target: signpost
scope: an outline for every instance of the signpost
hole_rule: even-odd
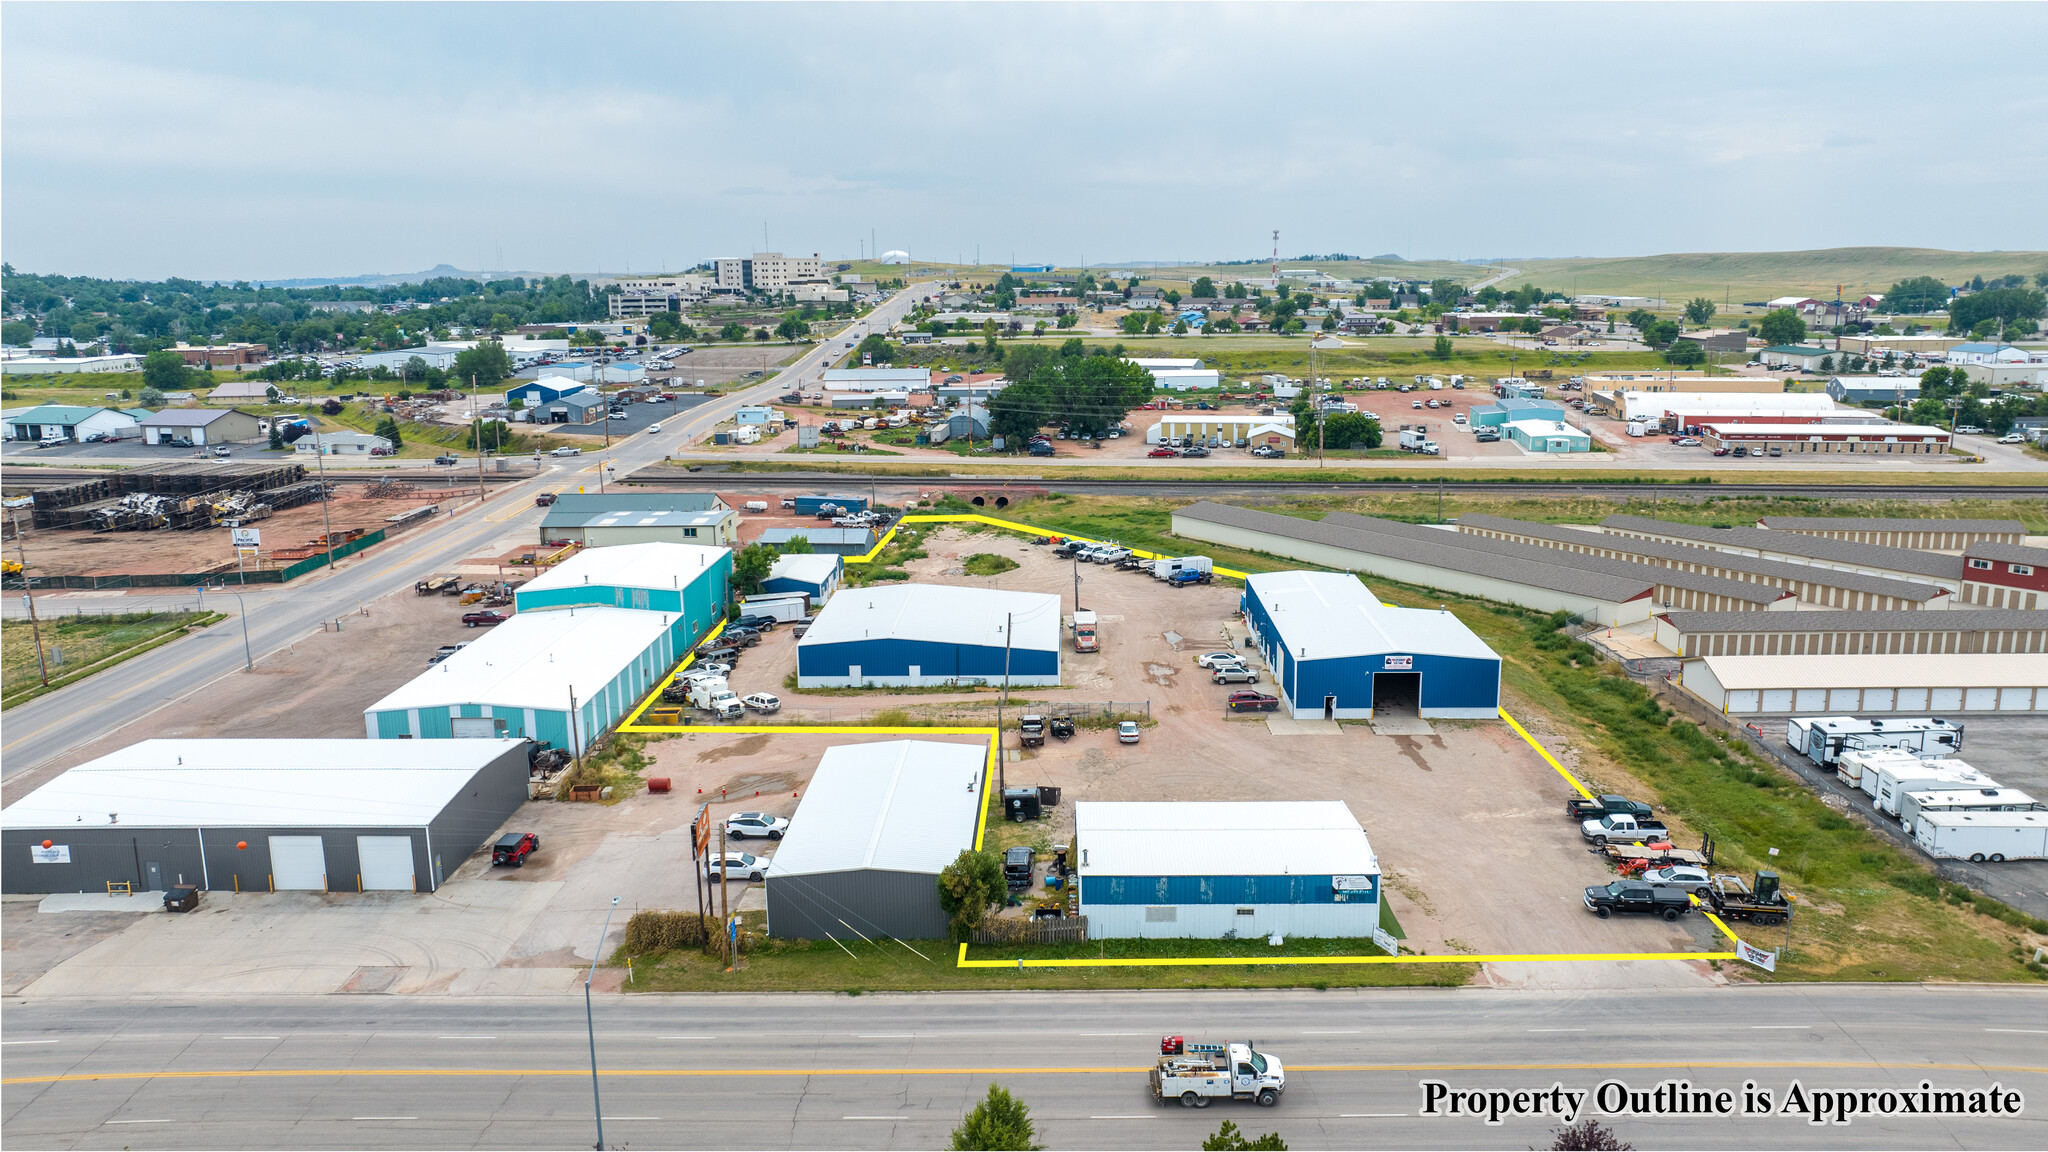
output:
[[[250,645],[247,613],[242,594],[246,586],[245,558],[256,554],[260,546],[260,529],[241,527],[231,528],[231,541],[237,556],[238,578],[238,588],[236,592],[238,612],[241,617],[245,648],[245,671],[253,671],[253,659]],[[332,566],[331,553],[332,545],[330,536],[327,543]]]

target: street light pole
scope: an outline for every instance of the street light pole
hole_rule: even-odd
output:
[[[320,437],[320,433],[315,432],[316,466],[319,476],[321,491],[321,498],[327,565],[332,573],[335,566],[331,524],[328,501],[328,487],[324,478],[324,458],[326,448]]]
[[[39,626],[35,613],[30,579],[27,572],[27,566],[17,511],[13,518],[16,535],[17,557],[20,564],[23,583],[23,597],[31,627],[42,686],[48,688],[47,668],[40,639]]]
[[[602,955],[602,949],[612,915],[621,900],[615,895],[611,901],[585,982],[586,1004],[586,1019],[591,1061],[594,1117],[596,1122],[597,1138],[595,1149],[604,1149],[601,1106],[594,1035],[594,1013],[592,1008],[591,987],[595,968]]]

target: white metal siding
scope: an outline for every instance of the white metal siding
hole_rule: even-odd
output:
[[[362,889],[366,891],[386,890],[415,891],[413,845],[410,836],[357,836]]]
[[[323,891],[328,890],[323,840],[318,836],[271,836],[269,840],[273,886],[278,890],[306,890]]]

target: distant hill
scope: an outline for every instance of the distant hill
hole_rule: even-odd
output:
[[[437,278],[456,278],[501,280],[522,277],[530,280],[541,277],[560,276],[562,272],[508,271],[480,272],[460,269],[444,263],[422,272],[391,274],[365,274],[349,276],[310,277],[286,279],[264,279],[259,282],[267,287],[308,288],[330,286],[384,286],[409,283],[418,283]],[[579,280],[607,274],[602,273],[571,273]]]
[[[1605,293],[1662,297],[1674,304],[1697,295],[1735,304],[1797,294],[1831,299],[1839,283],[1845,296],[1881,293],[1899,280],[1927,274],[1955,285],[1971,278],[2048,272],[2048,252],[1968,252],[1896,247],[1856,247],[1806,251],[1741,253],[1686,253],[1616,258],[1514,259],[1503,262],[1522,271],[1501,286],[1529,283],[1571,293]]]

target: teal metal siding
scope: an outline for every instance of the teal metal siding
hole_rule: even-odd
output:
[[[448,708],[444,707],[418,708],[420,732],[420,738],[452,738],[452,727]]]
[[[1379,877],[1367,876],[1369,888],[1343,893],[1340,900],[1330,876],[1194,876],[1083,876],[1082,898],[1085,904],[1186,905],[1322,904],[1376,901]]]
[[[392,739],[404,737],[410,734],[409,718],[405,710],[380,712],[376,714],[378,738]]]
[[[565,748],[570,746],[568,725],[566,711],[548,710],[535,710],[535,739],[547,742],[551,747]]]

